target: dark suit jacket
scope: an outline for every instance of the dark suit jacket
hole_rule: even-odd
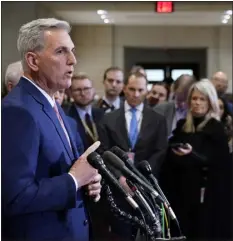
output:
[[[68,111],[67,110],[67,115],[74,119],[76,121],[77,125],[77,129],[81,137],[84,147],[85,151],[90,145],[87,135],[82,123],[79,115],[74,104],[72,104],[72,105]],[[97,131],[98,129],[98,125],[104,114],[104,113],[103,109],[93,107],[92,110],[92,116],[95,123],[97,127]]]
[[[165,156],[167,147],[167,137],[166,122],[165,118],[148,107],[144,105],[143,113],[143,117],[142,121],[139,135],[133,151],[135,154],[135,164],[143,160],[147,160],[150,164],[153,170],[154,174],[158,173]],[[114,146],[118,146],[124,151],[128,152],[130,148],[130,141],[128,137],[128,133],[126,123],[124,107],[107,114],[103,118],[99,128],[99,139],[101,142],[101,152],[105,151],[109,149]]]
[[[159,104],[154,107],[153,106],[154,111],[155,111],[160,114],[164,116],[166,120],[167,124],[167,129],[168,135],[169,137],[172,132],[172,127],[173,121],[175,117],[176,112],[175,103],[176,102],[172,101],[170,102],[166,102]]]
[[[78,131],[76,121],[72,118],[71,117],[66,115],[66,117],[68,120],[72,134],[75,136],[76,147],[77,147],[78,152],[80,155],[84,153],[84,148],[83,144],[82,139]]]
[[[31,241],[56,240],[89,241],[89,230],[87,220],[86,212],[83,201],[81,191],[76,191],[75,183],[71,176],[67,173],[74,160],[79,157],[75,142],[75,138],[72,133],[64,113],[58,105],[59,111],[64,123],[69,136],[72,147],[72,152],[64,132],[52,107],[48,101],[38,89],[27,80],[21,77],[19,84],[2,100],[2,214],[2,234],[3,240],[26,240]]]

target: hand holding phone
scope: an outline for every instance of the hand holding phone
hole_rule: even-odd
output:
[[[191,153],[192,151],[192,146],[190,144],[186,143],[187,144],[179,143],[174,143],[172,146],[171,144],[172,150],[176,155],[183,156]]]

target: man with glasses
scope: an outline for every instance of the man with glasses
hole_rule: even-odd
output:
[[[103,117],[104,113],[103,109],[93,107],[92,104],[94,99],[95,91],[93,87],[92,82],[89,77],[89,76],[84,73],[81,73],[72,77],[72,83],[70,89],[70,94],[74,101],[69,109],[66,114],[71,117],[75,120],[77,124],[77,128],[78,132],[81,137],[83,144],[85,150],[98,139],[97,125]],[[91,229],[92,231],[91,236],[97,240],[102,240],[101,234],[102,235],[106,236],[108,233],[108,227],[104,220],[99,218],[102,215],[100,211],[104,208],[101,200],[98,204],[86,199],[88,211],[91,221],[92,228]]]
[[[98,101],[96,105],[96,107],[103,108],[106,113],[114,110],[119,109],[122,104],[123,103],[121,97],[120,99],[120,95],[123,89],[123,81],[124,77],[123,72],[119,67],[111,67],[104,71],[104,73],[103,82],[105,91],[105,95],[100,99]]]
[[[93,87],[92,82],[86,74],[82,73],[81,74],[73,76],[71,85],[70,90],[71,95],[74,100],[74,102],[71,106],[67,112],[67,114],[74,119],[77,123],[78,131],[82,139],[84,145],[84,149],[88,148],[93,143],[98,140],[98,136],[96,124],[98,123],[104,114],[104,111],[101,109],[92,107],[92,103],[94,99],[95,91]]]

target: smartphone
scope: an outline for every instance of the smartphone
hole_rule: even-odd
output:
[[[174,149],[180,148],[184,148],[187,146],[185,144],[181,143],[171,143],[170,146],[172,148],[176,148]]]

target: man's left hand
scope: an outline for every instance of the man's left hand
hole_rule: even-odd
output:
[[[94,201],[97,202],[100,200],[101,184],[101,182],[100,184],[102,178],[100,174],[97,174],[93,179],[91,183],[90,184],[89,183],[87,188],[88,190],[88,195],[92,197],[94,197]]]

